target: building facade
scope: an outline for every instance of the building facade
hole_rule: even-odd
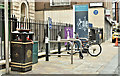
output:
[[[120,24],[120,0],[118,3],[118,13],[119,17],[118,21]]]
[[[90,6],[90,3],[92,2],[82,2],[82,0],[78,2],[75,2],[71,0],[62,0],[63,1],[66,1],[64,2],[60,2],[62,1],[61,0],[53,0],[55,1],[51,0],[50,1],[48,0],[48,2],[36,2],[35,5],[35,10],[36,10],[35,14],[35,18],[39,20],[42,20],[47,21],[49,16],[50,17],[51,17],[53,21],[53,22],[57,22],[68,23],[73,24],[75,27],[74,23],[75,24],[74,18],[73,14],[74,15],[73,5],[86,5]],[[93,2],[97,3],[101,2],[103,3],[103,6],[101,7],[96,7],[92,8],[88,7],[88,22],[93,24],[93,27],[103,28],[104,41],[105,40],[107,40],[112,38],[111,32],[110,32],[112,28],[111,24],[109,20],[107,20],[108,24],[110,23],[110,25],[106,25],[106,18],[105,20],[106,16],[105,17],[106,13],[106,10],[109,10],[109,17],[107,18],[112,19],[112,1],[107,2],[103,2],[101,1],[103,0],[98,0]],[[95,16],[94,14],[93,16],[93,12],[94,10],[98,10],[99,12],[99,14]]]
[[[40,1],[38,3],[37,0],[32,0],[32,3],[31,0],[21,0],[18,2],[11,2],[11,14],[13,14],[20,20],[22,19],[20,18],[25,18],[29,19],[27,18],[38,20],[47,21],[49,16],[50,17],[51,17],[53,22],[58,22],[72,24],[74,25],[75,24],[74,19],[74,14],[73,5],[86,5],[90,6],[90,3],[92,2],[82,2],[82,0],[78,2],[77,2],[70,0],[48,0],[45,2]],[[106,18],[105,14],[106,10],[109,10],[109,18],[110,20],[113,16],[112,15],[112,2],[108,1],[110,2],[103,2],[101,1],[103,0],[97,0],[96,2],[96,0],[93,2],[97,3],[102,2],[104,6],[100,7],[96,7],[92,8],[88,7],[88,22],[93,24],[93,27],[103,28],[104,41],[105,40],[107,40],[112,37],[109,31],[110,31],[112,30],[107,28],[111,28],[111,24],[110,26],[106,25],[106,21],[105,17]],[[96,16],[93,15],[93,11],[96,10],[100,11],[98,12],[100,13]],[[111,21],[107,20],[108,23]]]
[[[19,19],[22,18],[26,18],[35,19],[35,1],[34,0],[30,1],[32,0],[22,0],[16,1],[12,0],[10,5],[11,7],[11,14],[17,16],[15,17]]]

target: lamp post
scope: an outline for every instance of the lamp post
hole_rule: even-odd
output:
[[[9,43],[8,38],[8,0],[6,0],[4,1],[5,9],[5,13],[4,11],[5,15],[4,13],[5,17],[5,51],[6,63],[6,74],[10,73],[9,72],[9,50],[8,41]]]

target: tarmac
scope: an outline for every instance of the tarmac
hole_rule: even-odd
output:
[[[50,56],[50,60],[49,61],[45,61],[45,57],[41,58],[38,59],[38,63],[34,64],[33,63],[32,69],[31,71],[23,73],[22,72],[18,72],[10,71],[10,74],[118,74],[118,68],[119,70],[118,61],[118,49],[119,51],[118,47],[113,46],[115,45],[115,44],[108,41],[105,42],[101,44],[102,48],[102,52],[99,56],[95,57],[90,56],[85,53],[84,54],[83,53],[84,57],[83,59],[80,59],[78,54],[75,54],[73,58],[74,58],[74,61],[72,65],[70,62],[70,58],[71,60],[70,56],[63,56],[59,57],[55,56]],[[5,69],[1,70],[0,69],[0,74],[4,74],[5,73]],[[65,53],[67,52],[62,52]]]

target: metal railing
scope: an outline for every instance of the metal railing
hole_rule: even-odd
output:
[[[25,29],[30,30],[33,32],[34,32],[33,41],[38,41],[38,50],[39,54],[41,52],[45,52],[45,38],[48,31],[47,29],[48,23],[48,21],[42,21],[38,20],[26,19],[19,21],[18,21],[19,19],[14,18],[16,17],[11,17],[13,18],[9,18],[9,27],[10,25],[9,32],[9,41],[11,41],[12,37],[11,39],[11,32],[14,31],[21,29]],[[52,28],[50,30],[50,40],[57,40],[58,33],[61,32],[61,38],[64,39],[65,37],[65,27],[72,27],[72,26],[71,24],[63,23],[56,22],[52,22]],[[4,46],[2,45],[0,46],[3,46],[1,51],[0,54],[0,59],[2,60],[6,59],[5,58]],[[51,45],[50,49],[53,50],[53,49],[57,49],[57,45],[56,44],[58,43],[52,43],[49,45]],[[4,20],[5,19],[0,19],[0,21],[1,21],[3,22],[2,26],[4,26]],[[3,45],[4,43],[4,38],[2,41]],[[10,46],[10,42],[9,43],[9,48]],[[60,44],[63,45],[64,45],[64,43]],[[10,52],[10,47],[9,50]]]

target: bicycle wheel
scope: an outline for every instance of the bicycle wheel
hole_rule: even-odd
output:
[[[92,56],[96,57],[97,56],[101,53],[102,49],[100,45],[101,44],[93,44],[89,46],[89,48],[88,53]]]

